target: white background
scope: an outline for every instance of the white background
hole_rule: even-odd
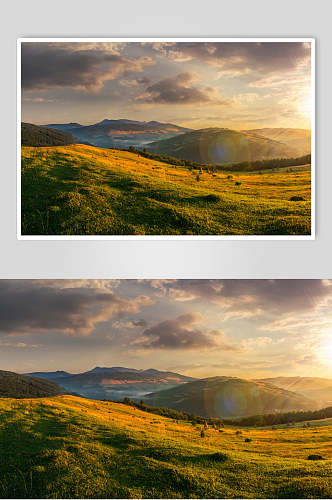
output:
[[[331,25],[332,3],[327,0],[249,0],[115,0],[97,0],[86,2],[82,0],[59,0],[52,2],[41,0],[13,0],[3,5],[1,35],[1,112],[0,127],[1,149],[0,184],[0,278],[77,277],[107,277],[132,278],[136,277],[229,278],[307,278],[332,277],[332,197],[331,62],[332,34]],[[21,37],[139,37],[316,37],[316,241],[262,241],[258,240],[236,241],[147,241],[18,241],[16,237],[16,38]]]

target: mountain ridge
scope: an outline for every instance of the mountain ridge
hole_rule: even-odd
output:
[[[161,371],[153,369],[142,370],[123,367],[94,367],[93,369],[77,374],[70,374],[63,376],[59,376],[57,372],[34,372],[29,375],[38,376],[45,379],[57,381],[67,391],[78,393],[86,397],[94,399],[112,399],[121,400],[125,397],[139,398],[148,393],[157,390],[161,387],[172,387],[196,379],[172,372]]]
[[[244,132],[227,128],[211,127],[192,131],[170,138],[154,142],[146,145],[147,150],[153,153],[164,154],[187,160],[196,161],[206,164],[220,164],[259,160],[263,159],[287,157],[293,157],[297,156],[297,150],[279,141],[273,140],[254,133]]]
[[[183,384],[175,388],[167,389],[146,395],[143,401],[154,406],[164,406],[176,410],[195,414],[205,417],[239,417],[253,414],[308,409],[316,409],[318,405],[315,401],[291,391],[285,390],[272,385],[236,377],[219,376],[221,377],[210,377]]]
[[[75,138],[78,141],[100,147],[117,147],[140,146],[164,137],[169,137],[189,131],[190,129],[170,123],[164,123],[156,121],[139,121],[124,119],[112,120],[114,119],[104,119],[94,124],[82,125],[77,123],[57,124],[47,124],[41,126],[63,131],[70,132]]]

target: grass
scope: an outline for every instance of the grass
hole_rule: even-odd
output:
[[[198,171],[191,171],[185,167],[174,166],[145,158],[130,152],[104,149],[82,145],[37,148],[31,147],[22,147],[22,235],[231,235],[310,235],[310,167],[293,172],[245,173],[233,173],[231,179],[228,172],[214,174],[202,173],[196,181]],[[293,196],[301,196],[305,201],[289,201]]]
[[[99,402],[70,396],[26,400],[0,399],[0,498],[332,498],[332,425],[302,429],[242,429],[239,435],[233,427],[219,432],[211,428],[205,430],[205,437],[201,437],[201,426],[152,415],[120,403]],[[308,455],[321,455],[323,460],[308,460]]]

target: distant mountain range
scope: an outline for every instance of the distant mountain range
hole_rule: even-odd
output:
[[[156,121],[143,122],[124,119],[114,120],[105,119],[95,124],[85,126],[78,123],[56,124],[48,124],[44,127],[64,131],[72,134],[78,142],[92,145],[100,147],[127,147],[129,146],[142,147],[146,144],[164,138],[169,138],[190,131],[190,129],[167,123],[163,123]]]
[[[57,124],[53,123],[38,127],[30,124],[23,124],[35,128],[35,133],[46,128],[48,136],[51,130],[57,131],[61,134],[70,134],[58,137],[61,145],[75,141],[79,143],[108,148],[116,147],[125,148],[132,146],[139,148],[145,148],[152,153],[165,154],[176,158],[213,164],[222,164],[278,158],[300,157],[311,152],[311,130],[290,128],[267,128],[248,130],[234,130],[226,128],[209,128],[194,130],[169,123],[164,123],[156,121],[137,121],[125,119],[114,120],[110,119],[105,119],[97,123],[85,126],[75,122]],[[22,131],[22,145],[44,145],[45,137],[34,142],[26,139],[27,131]]]
[[[55,382],[51,381],[24,375],[20,375],[16,373],[7,371],[0,370],[0,397],[2,398],[6,397],[13,398],[24,398],[43,397],[54,396],[64,394],[65,391]]]
[[[196,379],[175,373],[162,371],[153,369],[141,370],[123,367],[97,367],[84,373],[72,374],[63,371],[49,372],[37,372],[26,374],[28,375],[57,382],[65,389],[70,392],[78,393],[85,397],[96,399],[110,399],[121,400],[125,397],[135,398],[139,398],[146,394],[160,389],[173,387]]]
[[[153,369],[138,369],[116,366],[118,367],[96,367],[83,373],[73,374],[66,371],[36,372],[22,375],[0,370],[0,397],[12,397],[16,398],[53,396],[68,393],[94,399],[110,399],[121,401],[126,397],[137,401],[143,399],[145,403],[151,406],[165,407],[206,417],[241,417],[261,414],[313,410],[332,405],[332,379],[313,377],[278,377],[252,380],[235,377],[221,376],[197,379],[172,372]]]
[[[183,411],[206,417],[238,417],[259,414],[287,411],[312,410],[318,407],[315,401],[299,394],[276,387],[271,384],[234,377],[213,377],[194,381],[177,387],[156,392],[143,397],[147,404],[154,406],[166,407],[176,410]]]
[[[151,152],[161,154],[166,154],[178,158],[206,163],[215,164],[233,163],[245,161],[252,161],[273,158],[283,158],[296,157],[305,154],[300,148],[292,146],[291,142],[288,144],[258,134],[258,131],[238,131],[225,128],[208,128],[206,129],[196,130],[167,139],[160,140],[146,145],[146,149]]]

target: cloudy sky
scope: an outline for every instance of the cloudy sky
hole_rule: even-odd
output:
[[[106,118],[115,119],[125,118],[134,120],[170,122],[195,129],[214,126],[234,128],[291,127],[310,128],[311,101],[310,94],[310,43],[290,42],[233,42],[205,43],[191,42],[101,43],[89,42],[61,43],[34,43],[24,42],[22,46],[22,121],[38,124],[76,122],[83,124],[96,123]]]
[[[0,280],[0,339],[1,369],[22,372],[63,369],[72,372],[82,372],[97,366],[123,366],[135,368],[170,370],[198,377],[225,375],[248,377],[285,375],[332,376],[332,282],[325,280]]]

